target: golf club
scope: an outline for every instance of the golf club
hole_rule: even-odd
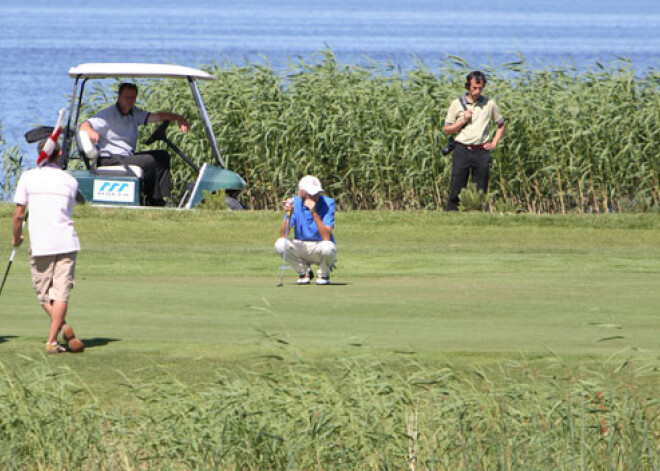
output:
[[[281,279],[277,286],[282,288],[283,284],[285,265],[285,261],[288,242],[291,218],[291,210],[287,210],[285,220],[286,225],[285,238],[285,242],[283,252],[282,260],[281,275]]]
[[[0,286],[0,296],[1,294],[3,289],[9,272],[14,259],[15,255],[17,251],[18,247],[13,247],[13,248],[7,267],[5,272],[3,278],[2,282]],[[22,229],[23,231],[25,227],[25,223],[27,219],[27,212],[22,222]]]
[[[0,294],[1,294],[4,287],[5,283],[16,253],[18,247],[14,247],[11,254],[2,282],[0,286]]]

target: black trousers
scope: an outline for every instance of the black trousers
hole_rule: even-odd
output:
[[[477,149],[471,150],[466,146],[457,142],[452,155],[452,171],[449,200],[447,206],[447,211],[457,211],[459,203],[459,194],[462,189],[466,187],[470,173],[472,174],[472,179],[476,185],[477,189],[486,193],[488,189],[490,163],[492,159],[490,152],[484,149]]]
[[[147,205],[157,206],[161,206],[165,204],[164,198],[169,198],[172,189],[170,165],[170,157],[166,150],[155,150],[128,156],[119,156],[115,155],[107,157],[100,158],[98,162],[100,166],[116,165],[128,164],[126,165],[136,165],[142,168],[144,173],[143,178],[143,192],[145,196]]]

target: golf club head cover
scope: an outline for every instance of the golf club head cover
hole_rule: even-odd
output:
[[[39,126],[41,127],[34,128],[26,132],[24,136],[27,143],[32,144],[40,141],[48,137],[53,131],[55,127],[49,126]]]
[[[57,140],[60,134],[66,110],[65,108],[62,108],[59,113],[57,123],[54,129],[49,136],[47,141],[42,150],[39,154],[37,161],[37,166],[43,166],[51,157],[55,148]]]

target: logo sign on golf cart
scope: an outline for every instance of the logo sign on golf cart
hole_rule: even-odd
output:
[[[133,203],[135,199],[135,182],[129,181],[117,181],[97,179],[94,181],[93,194],[93,201],[101,201],[121,203]]]

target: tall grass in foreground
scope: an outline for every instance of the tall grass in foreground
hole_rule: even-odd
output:
[[[465,74],[474,67],[455,57],[433,72],[421,63],[405,74],[387,65],[355,66],[338,63],[331,51],[325,50],[316,64],[294,63],[283,75],[264,65],[234,66],[215,65],[209,69],[219,80],[204,84],[203,93],[227,164],[246,179],[251,207],[272,209],[302,174],[316,173],[342,208],[363,209],[390,208],[442,208],[446,202],[452,159],[439,153],[448,141],[442,130],[449,102],[464,92]],[[660,127],[659,72],[652,70],[641,76],[625,60],[613,67],[595,66],[593,70],[580,72],[569,66],[527,67],[523,60],[486,70],[490,79],[485,94],[496,99],[506,118],[508,127],[500,148],[494,154],[490,198],[499,208],[535,212],[594,212],[646,210],[660,206]],[[184,84],[169,82],[150,84],[147,102],[150,109],[173,108],[191,117],[196,115]],[[209,154],[203,143],[201,125],[195,123],[189,136],[176,135],[176,140],[200,162]],[[181,166],[175,173],[182,181],[190,178],[189,171]]]
[[[99,405],[70,370],[51,368],[38,360],[16,374],[4,371],[0,378],[0,468],[9,469],[403,469],[657,469],[660,464],[660,427],[658,423],[657,370],[624,362],[574,370],[557,360],[542,366],[514,360],[489,369],[421,366],[413,363],[394,368],[381,363],[347,359],[321,368],[298,363],[253,371],[218,370],[215,378],[194,388],[173,378],[143,383],[126,378],[124,383],[137,403],[129,410],[108,410]]]

